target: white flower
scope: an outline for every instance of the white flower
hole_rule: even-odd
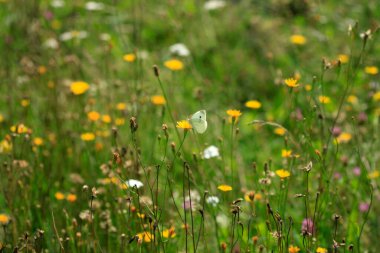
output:
[[[50,38],[48,39],[44,42],[44,46],[47,48],[53,49],[57,49],[59,46],[59,45],[58,41],[54,38]]]
[[[216,196],[210,196],[206,198],[206,201],[207,203],[213,205],[211,206],[216,206],[219,202],[219,198]]]
[[[143,184],[141,181],[133,179],[130,179],[126,181],[126,185],[129,187],[133,187],[140,188],[144,185]]]
[[[209,159],[215,157],[219,157],[219,149],[215,146],[212,145],[210,146],[204,150],[203,155],[203,156],[205,159]]]
[[[222,227],[228,227],[229,223],[229,220],[227,216],[223,214],[219,214],[221,215],[217,215],[216,220],[218,224]]]
[[[99,37],[100,39],[100,40],[104,41],[108,41],[112,38],[111,37],[108,33],[102,33],[102,35],[101,33]]]
[[[175,44],[169,47],[169,49],[172,54],[176,54],[180,56],[184,56],[183,57],[191,55],[190,54],[190,53],[189,49],[186,47],[187,46],[181,43],[176,43],[178,44]]]
[[[62,0],[52,0],[54,1],[50,1],[52,2],[50,3],[52,7],[57,8],[63,7],[65,4],[66,3]]]
[[[226,5],[225,1],[221,0],[210,0],[206,2],[205,1],[204,8],[204,9],[209,10],[213,10],[221,8],[225,6]]]
[[[85,5],[85,9],[89,10],[90,11],[95,11],[104,9],[104,4],[102,3],[90,1],[91,2],[87,2]]]
[[[74,30],[72,31],[64,32],[64,33],[60,35],[60,40],[63,41],[67,41],[75,38],[79,39],[83,39],[87,37],[88,35],[89,34],[85,31],[78,31]]]

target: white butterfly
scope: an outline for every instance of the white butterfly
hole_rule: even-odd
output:
[[[193,128],[196,132],[201,134],[205,132],[207,128],[206,113],[206,111],[204,110],[200,110],[192,115],[190,119],[190,122]]]

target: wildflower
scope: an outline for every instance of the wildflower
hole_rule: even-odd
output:
[[[77,39],[83,39],[87,37],[88,35],[89,34],[85,31],[80,31],[72,30],[74,31],[69,31],[64,33],[60,35],[60,40],[63,41],[68,41],[76,38]]]
[[[274,133],[281,136],[285,135],[286,131],[287,130],[281,127],[276,128],[274,129]]]
[[[98,11],[104,9],[104,4],[102,3],[90,1],[85,4],[85,9],[89,11]]]
[[[203,154],[203,158],[208,159],[216,157],[219,157],[219,149],[215,146],[212,145],[208,147],[204,150]]]
[[[308,84],[307,84],[304,86],[306,91],[311,91],[312,89],[312,85]]]
[[[10,131],[11,129],[11,132],[20,134],[25,133],[31,132],[30,131],[24,124],[19,124],[17,125],[11,126]]]
[[[154,235],[149,232],[144,232],[140,233],[136,235],[138,238],[140,240],[149,243],[147,242],[152,242],[150,241],[154,240]]]
[[[136,59],[136,55],[132,53],[128,54],[125,54],[123,57],[124,61],[129,62],[134,62]]]
[[[356,176],[360,176],[361,174],[361,169],[359,167],[355,167],[353,170],[353,174]]]
[[[300,248],[296,246],[290,245],[289,250],[288,248],[289,252],[290,253],[298,253],[300,250]]]
[[[38,137],[35,137],[33,140],[34,145],[39,146],[43,145],[43,141],[44,142],[42,138]]]
[[[44,47],[52,49],[56,49],[60,46],[59,45],[58,41],[54,38],[50,38],[46,40],[43,44]]]
[[[330,103],[331,99],[329,97],[325,96],[319,96],[319,99],[320,103],[325,104],[326,104]]]
[[[126,104],[124,103],[119,103],[116,105],[116,109],[122,111],[126,109]]]
[[[151,97],[151,100],[152,104],[157,105],[164,105],[166,102],[164,97],[159,95],[155,95]]]
[[[99,120],[100,116],[100,114],[98,112],[94,111],[90,111],[89,113],[88,111],[87,118],[91,121],[95,121]]]
[[[367,212],[369,210],[370,204],[365,202],[363,202],[359,204],[359,211],[363,213]]]
[[[377,92],[373,95],[373,99],[376,101],[380,101],[380,91]]]
[[[101,119],[103,122],[108,124],[109,123],[112,121],[110,115],[105,114],[107,115],[102,115]]]
[[[291,156],[292,154],[292,150],[290,150],[282,149],[282,152],[281,153],[283,158],[287,158]]]
[[[380,176],[380,172],[377,170],[374,171],[369,173],[368,174],[368,178],[371,179],[375,179],[379,177]]]
[[[145,214],[140,214],[142,213],[137,212],[137,216],[142,219],[146,218],[145,217]]]
[[[176,228],[172,227],[171,228],[163,230],[162,232],[162,236],[165,238],[174,238],[176,236],[175,229]]]
[[[301,229],[303,233],[306,233],[310,235],[313,233],[314,229],[314,224],[311,218],[306,218],[308,219],[304,219],[302,223],[302,227]]]
[[[262,197],[260,193],[255,193],[254,191],[250,191],[246,193],[244,197],[245,201],[249,202],[253,202],[255,200],[260,200]]]
[[[340,143],[346,143],[350,141],[352,137],[352,135],[350,133],[344,132],[340,134],[337,138],[337,142]]]
[[[123,118],[116,118],[115,120],[115,124],[118,126],[124,125],[125,123],[125,119]]]
[[[68,194],[66,197],[67,201],[71,202],[75,202],[77,200],[77,196],[74,194]]]
[[[0,224],[4,226],[8,224],[10,220],[10,217],[8,215],[4,214],[0,214]]]
[[[65,199],[65,195],[64,194],[60,192],[56,192],[55,194],[55,198],[58,200],[62,200]]]
[[[185,45],[181,43],[176,43],[178,44],[174,44],[169,47],[169,51],[173,54],[177,54],[176,55],[185,57],[190,55],[190,53],[189,49]]]
[[[316,250],[317,253],[328,253],[327,249],[326,248],[318,247]]]
[[[207,203],[215,207],[219,202],[220,201],[218,197],[216,196],[208,196],[206,199],[206,203]]]
[[[93,141],[95,138],[95,134],[90,132],[85,132],[87,133],[82,133],[81,135],[81,139],[84,141]]]
[[[227,192],[232,190],[232,187],[228,185],[220,185],[219,184],[218,189],[224,192]]]
[[[70,88],[73,94],[76,95],[80,95],[86,92],[90,87],[88,83],[81,81],[76,81],[71,83]]]
[[[295,34],[296,35],[292,35],[290,38],[291,43],[297,45],[303,45],[305,44],[307,40],[306,39],[303,35]]]
[[[347,102],[351,103],[352,104],[357,104],[358,102],[358,98],[357,97],[353,95],[349,95],[347,98]]]
[[[170,59],[172,60],[165,61],[164,64],[167,68],[173,71],[175,71],[182,70],[184,66],[183,62],[179,60],[175,59]]]
[[[215,10],[221,8],[223,8],[226,4],[226,2],[222,0],[210,0],[206,2],[205,1],[204,8],[206,10]]]
[[[126,185],[129,187],[134,187],[139,188],[143,187],[143,183],[141,181],[133,179],[130,179],[126,181]]]
[[[181,129],[188,130],[192,129],[192,127],[190,123],[186,120],[182,120],[182,121],[177,122],[177,126],[176,127]]]
[[[378,68],[375,66],[369,66],[365,67],[365,73],[372,75],[374,75],[378,74]]]
[[[286,178],[290,176],[290,172],[286,170],[282,169],[278,170],[275,171],[278,176],[282,179]]]
[[[298,79],[290,78],[284,80],[285,84],[289,87],[294,88],[299,86],[298,81]]]
[[[62,0],[52,0],[54,1],[50,1],[52,2],[50,3],[52,7],[56,8],[60,8],[64,6],[65,4],[66,3]]]
[[[1,113],[0,116],[0,123],[4,121],[4,117]]]
[[[21,101],[21,105],[22,107],[26,107],[30,105],[30,100],[28,99],[22,99]]]
[[[10,141],[9,143],[9,141],[5,139],[1,141],[0,144],[0,154],[3,153],[10,153],[8,152],[12,151],[12,145]]]
[[[37,71],[40,75],[42,75],[46,73],[47,72],[47,68],[44,66],[38,66]]]
[[[247,107],[253,109],[257,109],[261,108],[261,103],[259,101],[255,100],[250,100],[246,102],[245,105]]]
[[[343,64],[347,63],[349,60],[349,56],[345,54],[342,54],[338,55],[338,57],[339,61]]]
[[[236,122],[239,116],[240,116],[243,114],[239,111],[241,110],[230,109],[225,112],[231,117],[232,122]]]

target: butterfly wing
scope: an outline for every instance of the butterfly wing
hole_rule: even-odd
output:
[[[206,112],[204,109],[193,114],[190,120],[190,122],[192,126],[195,130],[196,132],[201,134],[205,132],[207,128],[206,113]]]

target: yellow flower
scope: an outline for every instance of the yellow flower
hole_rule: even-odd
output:
[[[224,192],[227,192],[232,190],[232,187],[228,185],[220,185],[219,184],[218,189]]]
[[[67,201],[71,202],[75,202],[77,200],[77,196],[74,194],[68,194],[66,198],[67,200]]]
[[[290,172],[286,170],[282,169],[278,170],[275,171],[278,176],[282,179],[286,178],[290,176]]]
[[[132,53],[128,54],[125,54],[123,57],[124,61],[129,62],[134,62],[136,59],[136,55]]]
[[[176,236],[175,229],[176,228],[172,227],[171,228],[163,230],[162,232],[162,236],[165,238],[174,238]]]
[[[34,145],[39,146],[43,145],[43,141],[44,142],[42,138],[38,137],[35,137],[33,141]]]
[[[28,99],[22,99],[21,101],[21,105],[22,107],[26,107],[30,105],[30,100]]]
[[[70,86],[71,92],[75,95],[80,95],[86,92],[90,87],[88,83],[81,81],[74,81],[76,82],[72,82]]]
[[[166,102],[164,97],[159,95],[154,95],[156,96],[152,96],[151,99],[152,104],[157,105],[164,105]]]
[[[347,98],[347,102],[351,103],[352,104],[357,104],[358,102],[358,98],[357,97],[353,95],[349,95]]]
[[[111,122],[111,117],[108,115],[102,115],[102,120],[103,122],[108,124],[109,123]]]
[[[319,96],[319,99],[320,103],[325,104],[326,104],[330,103],[331,99],[329,97],[325,96]]]
[[[4,117],[1,113],[0,116],[0,123],[4,121]]]
[[[296,35],[292,35],[290,38],[291,43],[292,43],[296,45],[304,45],[306,42],[307,41],[305,37],[302,35],[294,34]]]
[[[274,133],[281,136],[285,135],[286,131],[284,128],[278,127],[274,129]]]
[[[91,121],[95,121],[99,120],[100,116],[100,114],[98,112],[94,111],[90,111],[89,113],[88,111],[87,118]]]
[[[55,194],[55,198],[58,200],[62,200],[65,199],[65,195],[64,194],[60,192],[56,192]]]
[[[304,87],[306,91],[308,91],[312,90],[312,85],[308,84],[307,83]]]
[[[352,137],[352,135],[351,134],[346,132],[342,132],[337,138],[337,142],[340,143],[346,143],[350,141]]]
[[[177,126],[176,127],[181,129],[188,130],[192,129],[192,127],[190,123],[186,120],[182,120],[182,121],[177,122]]]
[[[172,60],[165,61],[164,64],[167,68],[173,71],[175,71],[182,70],[184,66],[183,62],[179,60],[175,59],[170,59]]]
[[[374,171],[368,174],[368,178],[371,179],[375,179],[379,177],[380,176],[380,172],[377,170]]]
[[[328,252],[326,248],[318,247],[316,250],[317,253],[327,253]]]
[[[287,158],[291,156],[292,154],[292,150],[290,150],[282,149],[282,152],[281,153],[283,158]]]
[[[345,54],[342,54],[338,55],[338,57],[339,61],[343,64],[347,63],[349,60],[349,56]]]
[[[293,78],[289,78],[284,80],[285,84],[289,87],[294,88],[299,86],[298,81],[298,80]]]
[[[239,111],[241,110],[238,110],[230,109],[226,111],[227,114],[233,118],[235,118],[235,119],[242,115],[243,114]]]
[[[122,111],[126,109],[126,104],[124,103],[118,103],[116,106],[117,110],[118,110]]]
[[[376,75],[378,72],[378,68],[375,66],[369,66],[365,67],[365,73],[372,75]]]
[[[84,141],[91,141],[95,139],[95,134],[90,132],[85,132],[87,133],[82,133],[81,135],[81,139]]]
[[[53,81],[49,81],[47,85],[48,88],[50,89],[54,88],[55,84]]]
[[[1,141],[0,144],[0,153],[10,153],[8,152],[12,151],[12,145],[10,141],[9,143],[9,141],[5,139]]]
[[[380,101],[380,91],[377,92],[373,95],[373,99],[376,101]]]
[[[152,242],[150,241],[154,240],[154,235],[149,232],[144,232],[140,233],[136,235],[138,238],[140,240],[149,243],[147,242]]]
[[[3,225],[3,226],[8,224],[10,220],[10,217],[8,215],[4,214],[0,214],[0,224]]]
[[[245,104],[246,107],[253,109],[259,109],[261,107],[261,103],[259,101],[255,100],[249,100],[251,101],[247,101]]]
[[[290,245],[289,250],[288,248],[289,252],[290,253],[298,253],[300,250],[301,249],[296,246]]]
[[[47,68],[44,66],[40,66],[37,68],[37,72],[41,75],[45,74],[47,72]]]
[[[254,200],[258,200],[262,199],[262,195],[260,193],[256,193],[253,191],[249,191],[251,192],[247,192],[244,196],[244,199],[248,202],[253,202]]]
[[[145,217],[145,214],[140,214],[142,213],[137,212],[137,216],[142,219],[146,218]]]
[[[125,123],[125,119],[123,118],[116,118],[115,120],[115,124],[118,126],[126,124]]]
[[[11,129],[11,132],[17,133],[19,134],[23,133],[27,133],[29,130],[26,126],[22,124],[18,124],[18,125],[11,126],[10,131]]]

